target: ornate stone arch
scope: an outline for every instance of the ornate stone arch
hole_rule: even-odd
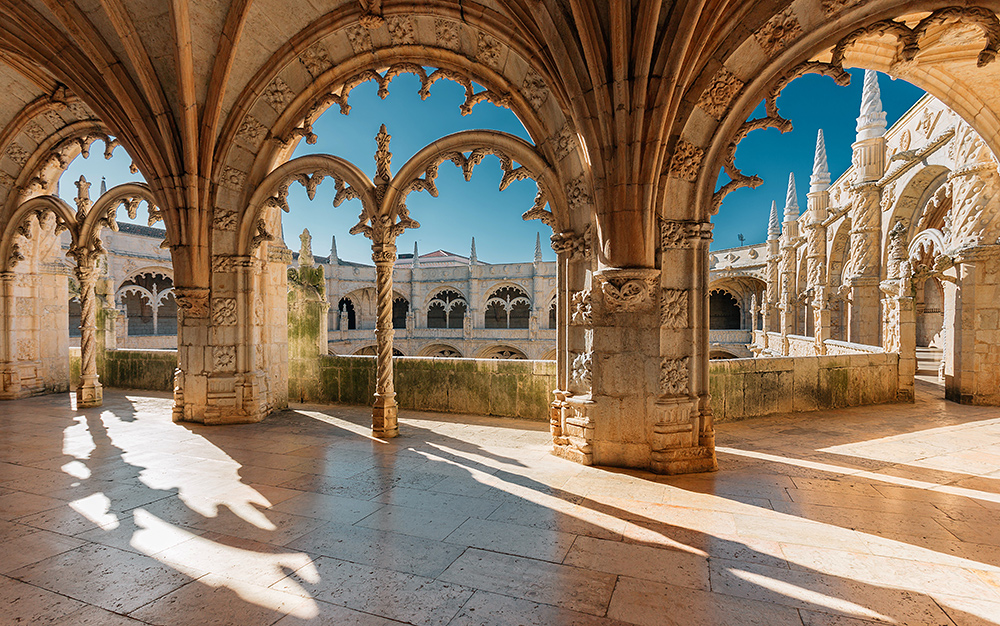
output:
[[[1000,109],[995,110],[985,87],[1000,78],[1000,64],[993,63],[1000,37],[1000,21],[991,10],[974,6],[941,8],[938,2],[896,2],[891,5],[865,3],[852,6],[816,0],[786,9],[750,32],[742,43],[734,43],[720,65],[706,66],[693,84],[689,94],[696,108],[685,122],[671,150],[672,158],[662,181],[672,205],[695,206],[696,219],[705,219],[717,210],[726,193],[743,186],[758,186],[760,179],[736,170],[732,162],[738,142],[754,129],[773,127],[783,131],[791,130],[791,122],[780,116],[775,100],[786,84],[805,73],[827,74],[844,85],[849,79],[843,67],[862,67],[900,76],[938,98],[987,137],[994,152],[1000,148]],[[959,22],[977,27],[975,34],[949,52],[949,62],[922,63],[923,54],[939,45],[940,35]],[[715,192],[718,171],[725,168],[733,182]],[[766,105],[766,116],[752,120],[746,120],[763,99]],[[805,22],[799,15],[826,15],[832,19]],[[974,73],[961,68],[973,67]]]
[[[902,222],[907,229],[908,241],[912,239],[918,231],[927,227],[922,222],[924,210],[933,199],[936,192],[946,181],[951,170],[944,165],[932,164],[921,168],[906,179],[904,185],[894,196],[890,212],[887,217],[883,217],[883,227],[887,233],[898,222]],[[888,258],[889,239],[886,235],[883,239],[882,258]]]
[[[75,212],[61,199],[56,196],[45,195],[31,198],[20,205],[5,224],[0,236],[0,272],[10,271],[23,258],[18,249],[17,236],[30,236],[30,220],[34,217],[38,217],[47,212],[53,213],[57,221],[57,230],[62,229],[68,230],[71,235],[71,247],[77,247],[81,240],[79,236],[79,229]]]
[[[101,195],[89,210],[79,228],[79,241],[81,246],[88,247],[97,246],[101,229],[105,226],[117,231],[116,215],[119,208],[124,207],[130,219],[136,219],[139,205],[143,202],[147,203],[150,224],[154,223],[160,219],[159,210],[156,204],[156,200],[150,188],[145,183],[125,183],[109,189],[105,194]]]

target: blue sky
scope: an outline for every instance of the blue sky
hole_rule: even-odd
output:
[[[851,163],[851,150],[861,98],[862,70],[852,70],[852,85],[843,89],[828,78],[810,75],[800,78],[786,88],[778,102],[782,114],[793,121],[795,129],[783,135],[774,129],[753,132],[737,147],[736,164],[748,174],[756,174],[765,180],[756,190],[740,189],[728,195],[715,219],[713,250],[740,245],[737,235],[743,233],[747,245],[765,240],[769,206],[773,199],[783,206],[789,170],[795,172],[800,206],[805,209],[817,129],[824,129],[832,179],[836,179]],[[461,116],[459,106],[464,100],[464,87],[446,80],[435,83],[426,102],[419,99],[417,77],[406,74],[393,79],[387,100],[378,98],[374,81],[359,86],[350,93],[351,114],[344,117],[334,105],[313,124],[319,140],[314,146],[301,141],[294,156],[323,152],[345,157],[371,176],[374,172],[375,137],[381,124],[386,123],[391,139],[393,173],[423,146],[445,135],[465,129],[486,128],[501,130],[530,140],[523,126],[512,112],[485,102],[476,105],[469,116]],[[398,240],[399,253],[410,253],[416,240],[421,254],[441,249],[468,256],[471,238],[475,236],[479,260],[495,263],[532,261],[536,234],[541,233],[544,259],[555,259],[547,240],[552,231],[538,221],[524,222],[519,216],[531,206],[537,189],[531,180],[516,182],[501,193],[497,188],[502,175],[497,159],[491,156],[475,169],[471,182],[465,182],[460,169],[447,162],[441,165],[437,182],[439,197],[433,198],[425,192],[411,193],[406,204],[422,228],[405,232]],[[282,216],[286,244],[295,251],[300,247],[298,235],[307,227],[312,234],[314,255],[328,255],[332,236],[336,235],[339,258],[370,263],[370,240],[347,233],[357,220],[361,204],[355,200],[333,208],[334,182],[326,180],[311,203],[300,185],[292,184],[289,200],[291,212]],[[83,173],[93,184],[91,196],[96,199],[102,175],[110,186],[140,178],[128,172],[130,158],[120,148],[109,162],[103,159],[103,146],[95,146],[89,159],[76,159],[60,183],[61,195],[68,200],[77,194],[73,182]],[[879,75],[883,101],[890,126],[924,93],[906,82]],[[753,116],[762,115],[762,106]],[[136,221],[145,223],[145,214]]]

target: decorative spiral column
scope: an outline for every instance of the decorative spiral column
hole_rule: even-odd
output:
[[[386,438],[398,436],[397,408],[393,380],[393,340],[392,305],[393,271],[396,258],[396,248],[394,243],[373,243],[373,260],[376,266],[376,339],[377,351],[376,366],[377,372],[375,398],[373,406],[373,436]]]
[[[80,284],[81,294],[81,373],[77,389],[77,408],[99,407],[103,400],[103,393],[97,370],[97,308],[96,285],[97,273],[95,260],[89,258],[80,260],[75,270],[75,274]]]

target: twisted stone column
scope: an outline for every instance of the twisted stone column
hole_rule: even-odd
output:
[[[393,339],[392,308],[393,270],[396,257],[396,248],[394,243],[373,243],[373,260],[376,266],[376,337],[377,353],[376,366],[377,370],[375,398],[373,406],[373,436],[386,438],[398,436],[397,407],[395,400],[393,377]]]
[[[82,408],[102,406],[103,393],[97,370],[97,307],[96,284],[97,276],[96,263],[91,260],[81,260],[75,269],[76,277],[80,284],[81,296],[81,373],[77,389],[77,407]]]

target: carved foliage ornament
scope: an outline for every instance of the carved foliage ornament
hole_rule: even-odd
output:
[[[669,173],[673,176],[691,182],[696,180],[704,155],[703,149],[681,138],[676,145],[669,167]]]
[[[697,104],[709,115],[717,120],[721,119],[732,101],[744,85],[733,73],[723,67],[716,74],[711,83],[702,94]]]
[[[213,298],[212,319],[212,324],[220,326],[229,326],[236,325],[237,321],[236,310],[236,300],[233,298]]]
[[[571,381],[576,384],[589,389],[592,383],[592,363],[593,353],[589,351],[575,357],[572,363],[571,370]]]
[[[590,257],[592,250],[590,241],[592,229],[592,225],[588,224],[581,235],[571,231],[565,231],[551,235],[551,247],[558,254],[567,254],[571,260],[575,260],[586,259]]]
[[[193,318],[209,318],[209,290],[202,288],[188,288],[174,287],[175,298],[178,308],[182,310],[185,316]]]
[[[571,297],[571,311],[572,311],[570,323],[574,325],[579,325],[588,326],[592,324],[592,315],[591,290],[574,291]]]
[[[769,19],[755,34],[755,38],[766,54],[770,57],[774,56],[788,45],[792,40],[802,35],[802,28],[790,5],[785,10]]]
[[[703,239],[711,239],[712,224],[707,222],[683,221],[660,219],[660,244],[662,249],[690,248],[693,242]]]
[[[600,290],[604,297],[603,306],[608,313],[627,312],[636,312],[650,307],[654,300],[654,292],[659,274],[658,270],[640,269],[623,269],[619,270],[607,270],[594,274],[600,285]]]
[[[688,328],[688,291],[680,289],[666,289],[662,289],[660,302],[661,306],[660,324],[662,328],[679,329]]]
[[[660,391],[662,395],[669,396],[687,396],[689,392],[689,359],[691,358],[686,356],[681,358],[669,358],[661,360],[660,375]]]

